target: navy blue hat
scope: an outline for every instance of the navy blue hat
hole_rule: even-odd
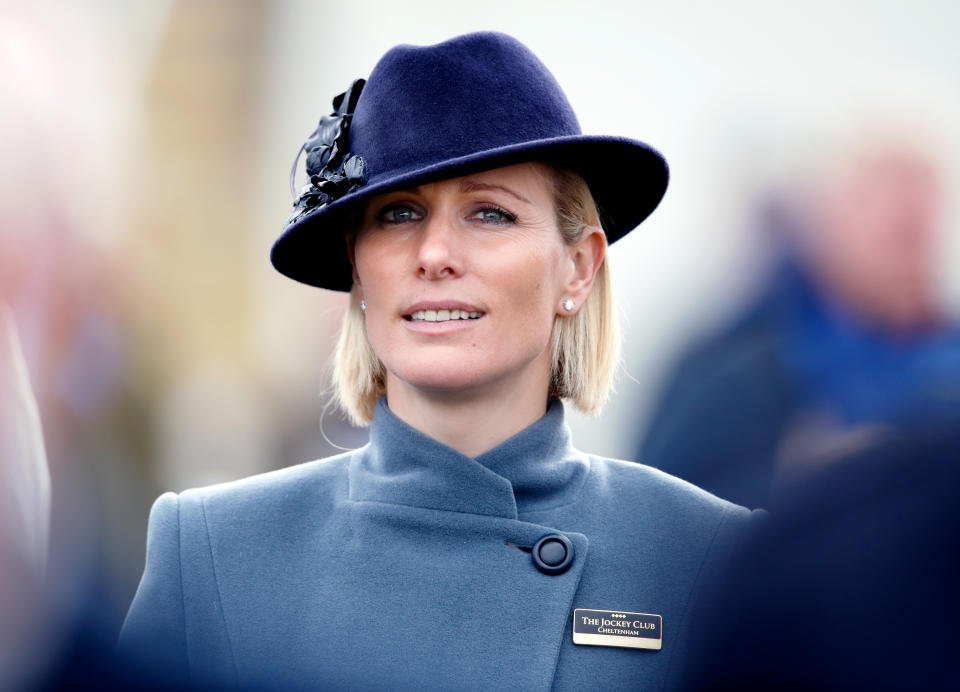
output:
[[[352,287],[352,275],[343,238],[353,216],[374,195],[480,171],[530,161],[543,161],[569,169],[584,177],[601,212],[601,221],[610,244],[629,232],[654,210],[666,190],[668,175],[666,163],[657,151],[641,142],[625,138],[583,135],[573,110],[551,73],[528,48],[507,34],[482,32],[464,35],[429,47],[400,45],[385,53],[365,83],[360,79],[334,101],[335,113],[324,117],[301,151],[307,152],[306,167],[311,182],[300,191],[282,234],[272,247],[271,260],[277,270],[295,280],[318,287],[347,291]]]

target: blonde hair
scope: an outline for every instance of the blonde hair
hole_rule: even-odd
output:
[[[607,400],[620,354],[620,333],[613,299],[612,284],[608,264],[605,260],[598,269],[590,294],[580,310],[573,315],[557,315],[554,320],[551,345],[552,363],[549,397],[567,400],[587,415],[597,415]],[[377,400],[385,394],[385,367],[371,347],[366,332],[365,319],[356,287],[351,292],[337,344],[332,377],[337,403],[355,425],[369,425]],[[545,164],[546,174],[554,189],[558,229],[565,242],[570,246],[580,239],[587,226],[600,226],[599,211],[586,183],[577,173]]]

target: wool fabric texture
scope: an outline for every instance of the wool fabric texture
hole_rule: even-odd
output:
[[[327,205],[318,206],[286,226],[270,252],[275,269],[295,280],[318,287],[347,291],[353,283],[343,235],[350,229],[350,219],[372,195],[522,162],[543,161],[571,169],[583,177],[597,203],[608,242],[614,242],[644,220],[657,207],[667,187],[668,167],[660,154],[646,143],[622,137],[583,135],[575,114],[554,76],[528,48],[514,38],[497,32],[476,32],[430,46],[400,45],[388,51],[374,67],[359,97],[348,131],[348,154],[364,159],[368,181]]]
[[[470,690],[671,689],[684,670],[692,598],[708,582],[748,522],[749,512],[647,466],[582,454],[572,446],[561,403],[553,401],[543,419],[473,460],[411,428],[393,415],[382,398],[375,409],[369,445],[352,452],[225,484],[160,496],[150,514],[146,569],[121,633],[121,647],[194,679],[262,689]],[[622,610],[663,615],[663,643],[661,651],[573,645],[571,633],[573,608]],[[527,548],[547,534],[563,534],[576,552],[572,566],[559,576],[537,570]]]

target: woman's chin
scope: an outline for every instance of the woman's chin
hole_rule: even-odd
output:
[[[482,383],[475,378],[466,376],[462,373],[452,373],[447,376],[432,373],[421,376],[410,376],[403,378],[403,384],[410,388],[426,393],[454,396],[460,394],[465,394],[474,390]]]
[[[399,386],[432,396],[450,397],[467,396],[482,389],[484,384],[496,378],[490,373],[485,373],[473,366],[466,366],[461,362],[446,365],[441,362],[428,362],[419,367],[407,367],[399,371],[392,371],[392,377],[388,377],[388,389]]]

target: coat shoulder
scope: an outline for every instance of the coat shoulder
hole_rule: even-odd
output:
[[[641,494],[649,501],[672,503],[688,508],[692,511],[702,511],[710,513],[732,512],[746,516],[750,510],[717,496],[689,482],[656,468],[637,462],[591,456],[591,464],[597,477],[609,490],[616,489],[626,493]]]
[[[758,514],[746,508],[721,498],[695,485],[655,468],[635,462],[591,456],[593,482],[589,492],[594,495],[593,502],[602,498],[615,498],[618,511],[633,507],[630,513],[637,521],[649,522],[664,529],[675,538],[685,535],[704,537],[741,534]]]
[[[317,507],[329,506],[348,495],[348,473],[350,459],[361,450],[355,450],[338,455],[303,463],[227,482],[185,490],[178,495],[182,506],[201,507],[208,520],[211,514],[221,516],[278,517],[289,511],[298,511],[305,506]]]

